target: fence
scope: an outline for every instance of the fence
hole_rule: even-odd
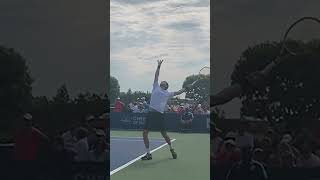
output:
[[[138,130],[143,129],[145,122],[147,113],[141,113],[119,112],[111,112],[110,115],[111,124],[111,129],[119,129],[134,130]],[[209,124],[210,120],[210,115],[194,115],[194,118],[192,122],[191,131],[194,132],[202,132],[208,133],[210,132],[210,128]],[[168,131],[179,131],[181,126],[181,122],[180,121],[181,117],[182,116],[176,113],[166,113],[165,116],[165,123]]]

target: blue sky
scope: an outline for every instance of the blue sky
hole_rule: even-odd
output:
[[[130,88],[134,91],[151,91],[151,89],[158,58],[163,58],[164,60],[160,74],[159,80],[167,80],[170,86],[168,90],[175,91],[180,89],[186,76],[198,73],[201,67],[210,65],[210,0],[138,0],[111,0],[110,6],[111,10],[110,23],[111,55],[111,75],[115,77],[119,80],[121,91],[126,91]]]

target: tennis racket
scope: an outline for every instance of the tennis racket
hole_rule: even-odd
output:
[[[319,40],[320,38],[320,19],[313,17],[302,17],[289,26],[284,35],[281,42],[281,47],[279,55],[269,64],[262,70],[262,74],[267,75],[274,67],[285,59],[284,57],[292,56],[296,56],[300,54],[305,53],[308,51],[308,43],[312,43],[315,40]]]
[[[203,79],[208,78],[210,78],[210,67],[204,67],[202,68],[201,68],[198,74],[198,76],[196,80],[191,84],[191,87],[194,87],[197,83]]]

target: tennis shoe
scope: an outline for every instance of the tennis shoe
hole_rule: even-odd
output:
[[[177,153],[173,150],[175,149],[170,149],[170,151],[172,155],[173,159],[177,159]]]
[[[152,155],[149,153],[146,154],[146,155],[141,158],[141,160],[152,160]]]

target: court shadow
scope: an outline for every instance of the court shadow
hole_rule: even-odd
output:
[[[155,159],[147,161],[144,161],[140,160],[139,162],[135,163],[135,165],[131,168],[138,168],[136,169],[148,167],[156,165],[160,163],[169,162],[167,161],[172,161],[175,159],[171,158],[167,158],[163,159]]]

